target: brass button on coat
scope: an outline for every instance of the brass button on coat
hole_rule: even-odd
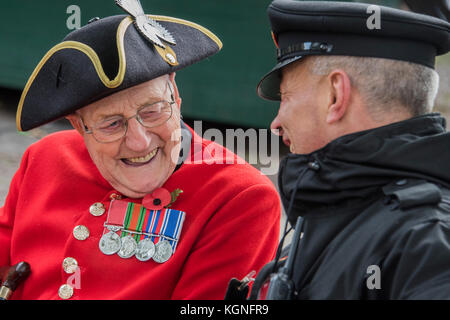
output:
[[[66,257],[63,261],[63,268],[66,273],[71,274],[75,272],[78,267],[78,263],[77,260],[71,257]]]
[[[84,240],[88,238],[90,233],[87,227],[83,225],[77,225],[73,230],[73,236],[78,240]]]
[[[92,215],[97,217],[102,215],[106,212],[105,207],[102,203],[98,202],[90,206],[89,211],[91,214]]]
[[[74,291],[72,287],[69,285],[67,284],[63,284],[65,285],[60,286],[58,293],[59,297],[64,300],[69,299],[73,296]]]

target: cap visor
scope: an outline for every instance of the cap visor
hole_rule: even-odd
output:
[[[290,58],[280,62],[268,73],[261,79],[257,87],[257,94],[262,98],[267,100],[276,101],[280,101],[281,99],[280,93],[281,73],[281,69],[286,66],[296,61],[300,60],[304,56],[296,56],[291,58]]]

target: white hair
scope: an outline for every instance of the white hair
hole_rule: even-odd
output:
[[[439,85],[439,76],[436,71],[428,67],[410,62],[380,58],[364,57],[342,56],[311,56],[308,60],[308,66],[311,73],[318,75],[326,75],[335,69],[343,69],[348,75],[352,85],[359,91],[366,103],[369,111],[374,115],[380,115],[386,112],[396,112],[395,107],[404,107],[412,116],[416,116],[431,112],[433,108]]]

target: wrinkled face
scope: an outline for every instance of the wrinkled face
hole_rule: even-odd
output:
[[[281,101],[278,113],[271,125],[272,130],[279,129],[279,135],[282,136],[284,143],[289,146],[292,153],[303,154],[308,154],[322,147],[326,144],[323,134],[324,116],[320,107],[322,102],[324,101],[319,88],[320,77],[310,73],[305,61],[299,61],[282,69],[282,80],[280,85]]]
[[[117,141],[106,143],[98,142],[93,135],[82,131],[86,146],[93,161],[104,178],[118,191],[124,195],[133,198],[138,198],[142,197],[163,185],[175,169],[177,158],[172,160],[174,154],[179,154],[180,148],[179,141],[172,135],[180,126],[180,99],[176,98],[177,103],[172,104],[172,114],[168,121],[157,127],[147,128],[143,126],[134,118],[128,120],[128,129],[126,135]],[[78,113],[88,130],[106,119],[119,115],[128,118],[136,115],[137,110],[145,106],[161,100],[171,101],[171,91],[169,85],[176,87],[172,77],[170,84],[169,76],[163,76],[124,90],[93,103],[79,110]]]

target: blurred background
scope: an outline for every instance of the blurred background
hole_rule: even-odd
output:
[[[199,0],[191,1],[169,0],[140,0],[147,14],[174,16],[195,22],[206,27],[221,38],[224,46],[220,53],[191,67],[184,69],[177,73],[177,82],[183,100],[182,111],[186,122],[191,125],[194,120],[203,120],[203,130],[213,127],[221,129],[230,128],[268,128],[271,121],[277,112],[277,103],[265,101],[257,97],[255,88],[261,77],[275,64],[275,48],[272,41],[266,10],[271,0]],[[22,155],[28,145],[52,132],[68,128],[68,123],[62,120],[25,133],[18,133],[15,124],[15,113],[21,92],[28,78],[40,60],[49,49],[59,42],[78,24],[83,26],[93,17],[102,17],[124,13],[115,5],[113,0],[98,0],[94,1],[82,0],[16,0],[0,2],[0,181],[0,206],[3,205],[12,176],[17,169]],[[437,70],[440,76],[440,89],[435,109],[450,119],[450,54],[437,59]],[[403,0],[363,1],[408,10],[407,4]],[[433,0],[427,1],[410,1],[424,11]],[[280,155],[284,155],[287,151],[280,142]],[[276,175],[270,177],[272,181],[276,182]],[[448,2],[437,0],[442,4]]]

